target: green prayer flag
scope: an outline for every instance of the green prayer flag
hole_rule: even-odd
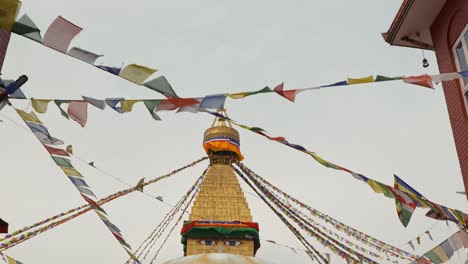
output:
[[[178,97],[177,95],[170,84],[164,76],[161,76],[154,79],[143,84],[145,86],[166,96],[173,97]]]
[[[401,77],[390,77],[379,75],[377,75],[375,79],[375,82],[388,81],[395,80],[399,80],[403,77],[399,76]]]
[[[161,119],[155,112],[155,110],[159,104],[160,104],[161,100],[144,100],[144,103],[146,107],[150,113],[152,115],[153,119],[157,120],[161,120]]]
[[[40,34],[40,30],[30,18],[25,14],[13,25],[12,32],[38,42],[42,42],[42,38]]]
[[[73,167],[70,160],[65,158],[53,156],[51,156],[52,158],[58,166],[65,167]]]
[[[61,108],[61,104],[64,103],[68,103],[71,101],[67,100],[54,100],[54,102],[58,107],[60,109],[61,115],[68,119],[69,119],[69,117],[66,111]]]
[[[431,260],[433,264],[438,264],[442,263],[441,259],[432,251],[430,251],[426,253],[425,252],[424,256]]]

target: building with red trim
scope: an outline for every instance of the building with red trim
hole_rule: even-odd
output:
[[[382,34],[384,38],[390,45],[428,50],[432,50],[435,52],[440,73],[446,73],[468,71],[468,0],[404,0],[388,31]],[[456,147],[466,193],[468,193],[468,78],[443,82],[443,88]]]

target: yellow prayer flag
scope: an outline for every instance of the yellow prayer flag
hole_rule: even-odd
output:
[[[62,169],[65,174],[65,175],[70,176],[83,177],[81,173],[76,170],[75,168],[71,167],[61,167],[63,166],[59,167]]]
[[[95,210],[95,211],[102,220],[106,220],[109,221],[108,217],[102,212],[98,210]]]
[[[39,113],[46,113],[47,111],[48,105],[51,100],[41,99],[39,100],[32,98],[31,101],[32,106],[35,111]]]
[[[348,85],[357,84],[365,83],[369,83],[374,82],[374,79],[372,75],[369,76],[361,78],[355,78],[357,79],[351,78],[349,78],[347,79]]]
[[[19,1],[17,0],[0,0],[0,28],[7,29],[5,30],[11,31],[13,26],[14,25],[18,7],[19,7]]]
[[[144,100],[121,100],[120,102],[121,108],[124,113],[132,111],[134,104],[139,103],[137,102],[141,102]]]
[[[128,65],[120,71],[119,76],[137,84],[143,84],[144,81],[151,75],[157,71],[157,69],[154,69],[150,68],[140,65],[135,64],[132,64]]]
[[[5,254],[7,261],[7,263],[10,264],[18,264],[18,262],[14,259],[6,255]]]
[[[443,262],[445,262],[449,260],[448,256],[447,255],[441,246],[437,246],[436,248],[432,249],[432,252],[436,254],[442,261]]]
[[[386,193],[386,190],[377,182],[371,179],[370,180],[369,178],[367,182],[370,187],[377,193]]]
[[[24,121],[28,121],[38,123],[38,124],[42,124],[42,123],[38,118],[34,112],[27,113],[24,111],[17,109],[15,109],[16,111]]]
[[[245,92],[243,93],[242,93],[229,94],[225,95],[233,99],[241,99],[246,97],[251,93]]]
[[[448,208],[451,212],[456,218],[460,223],[465,223],[464,219],[463,219],[455,209],[449,208]]]
[[[73,155],[73,149],[72,145],[68,145],[65,150],[66,152]]]

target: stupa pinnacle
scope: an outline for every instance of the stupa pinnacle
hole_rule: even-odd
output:
[[[187,256],[206,253],[223,253],[246,256],[254,256],[259,246],[258,224],[252,221],[251,213],[244,195],[236,176],[231,166],[232,162],[243,159],[240,149],[239,133],[233,128],[229,122],[220,117],[216,117],[211,127],[204,132],[203,146],[210,159],[210,165],[205,178],[197,195],[189,217],[189,221],[185,221],[181,234],[184,247],[184,254]]]

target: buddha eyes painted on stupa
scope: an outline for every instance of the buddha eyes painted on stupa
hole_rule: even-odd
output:
[[[224,241],[220,240],[221,241],[209,240],[200,240],[199,243],[206,246],[211,246],[215,245],[219,243],[220,244],[224,244],[228,246],[238,246],[244,243],[240,242],[242,241],[232,240],[228,240]]]
[[[233,240],[231,240],[223,242],[226,244],[224,245],[233,246],[237,246],[242,244],[242,242]]]

